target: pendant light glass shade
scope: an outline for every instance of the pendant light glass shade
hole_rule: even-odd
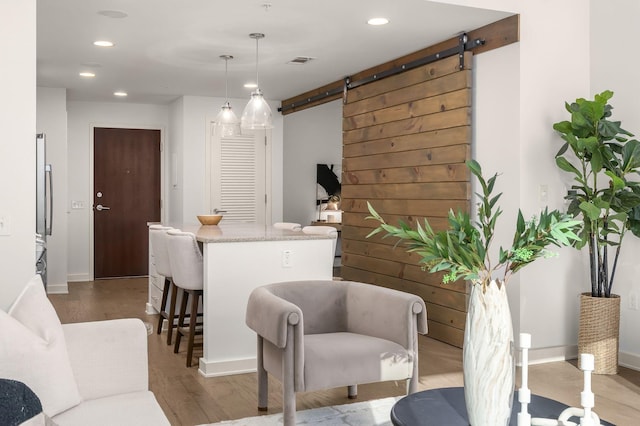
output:
[[[227,102],[221,107],[221,111],[217,115],[215,119],[215,123],[218,127],[220,131],[220,135],[223,137],[226,137],[238,135],[241,133],[240,128],[240,122],[234,112],[233,112],[229,102]]]
[[[270,129],[273,127],[272,122],[272,114],[271,109],[265,99],[262,92],[259,87],[258,72],[258,43],[259,39],[264,38],[264,34],[258,33],[253,33],[249,36],[256,40],[256,90],[252,92],[250,100],[244,110],[241,119],[241,127],[245,129]]]
[[[214,121],[222,137],[226,137],[238,135],[241,133],[240,126],[240,122],[235,114],[232,110],[231,106],[228,100],[228,89],[227,68],[228,60],[234,57],[230,55],[222,55],[219,57],[225,60],[225,102],[221,108]]]
[[[244,110],[241,118],[242,128],[251,129],[269,129],[273,127],[272,122],[272,114],[271,109],[265,99],[260,89],[257,89],[251,93],[251,98]]]

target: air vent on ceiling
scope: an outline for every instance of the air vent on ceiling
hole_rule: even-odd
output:
[[[304,64],[316,58],[302,56],[298,56],[291,60],[292,61],[286,62],[289,64]]]

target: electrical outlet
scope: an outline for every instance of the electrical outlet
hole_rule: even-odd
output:
[[[293,266],[293,261],[292,256],[293,258],[293,252],[290,250],[283,250],[282,253],[282,267],[287,268],[289,268]]]
[[[539,185],[539,200],[541,203],[545,203],[548,202],[548,185],[546,184],[543,184]]]

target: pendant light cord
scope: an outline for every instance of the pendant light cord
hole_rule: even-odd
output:
[[[225,102],[228,103],[228,58],[225,58]]]
[[[256,84],[258,91],[259,89],[259,84],[258,65],[258,51],[259,47],[258,45],[259,41],[259,37],[257,37],[255,38],[256,42]]]

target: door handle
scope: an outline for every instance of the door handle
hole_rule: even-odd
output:
[[[104,206],[100,204],[99,203],[96,207],[96,210],[101,211],[106,210],[110,210],[110,207]]]

